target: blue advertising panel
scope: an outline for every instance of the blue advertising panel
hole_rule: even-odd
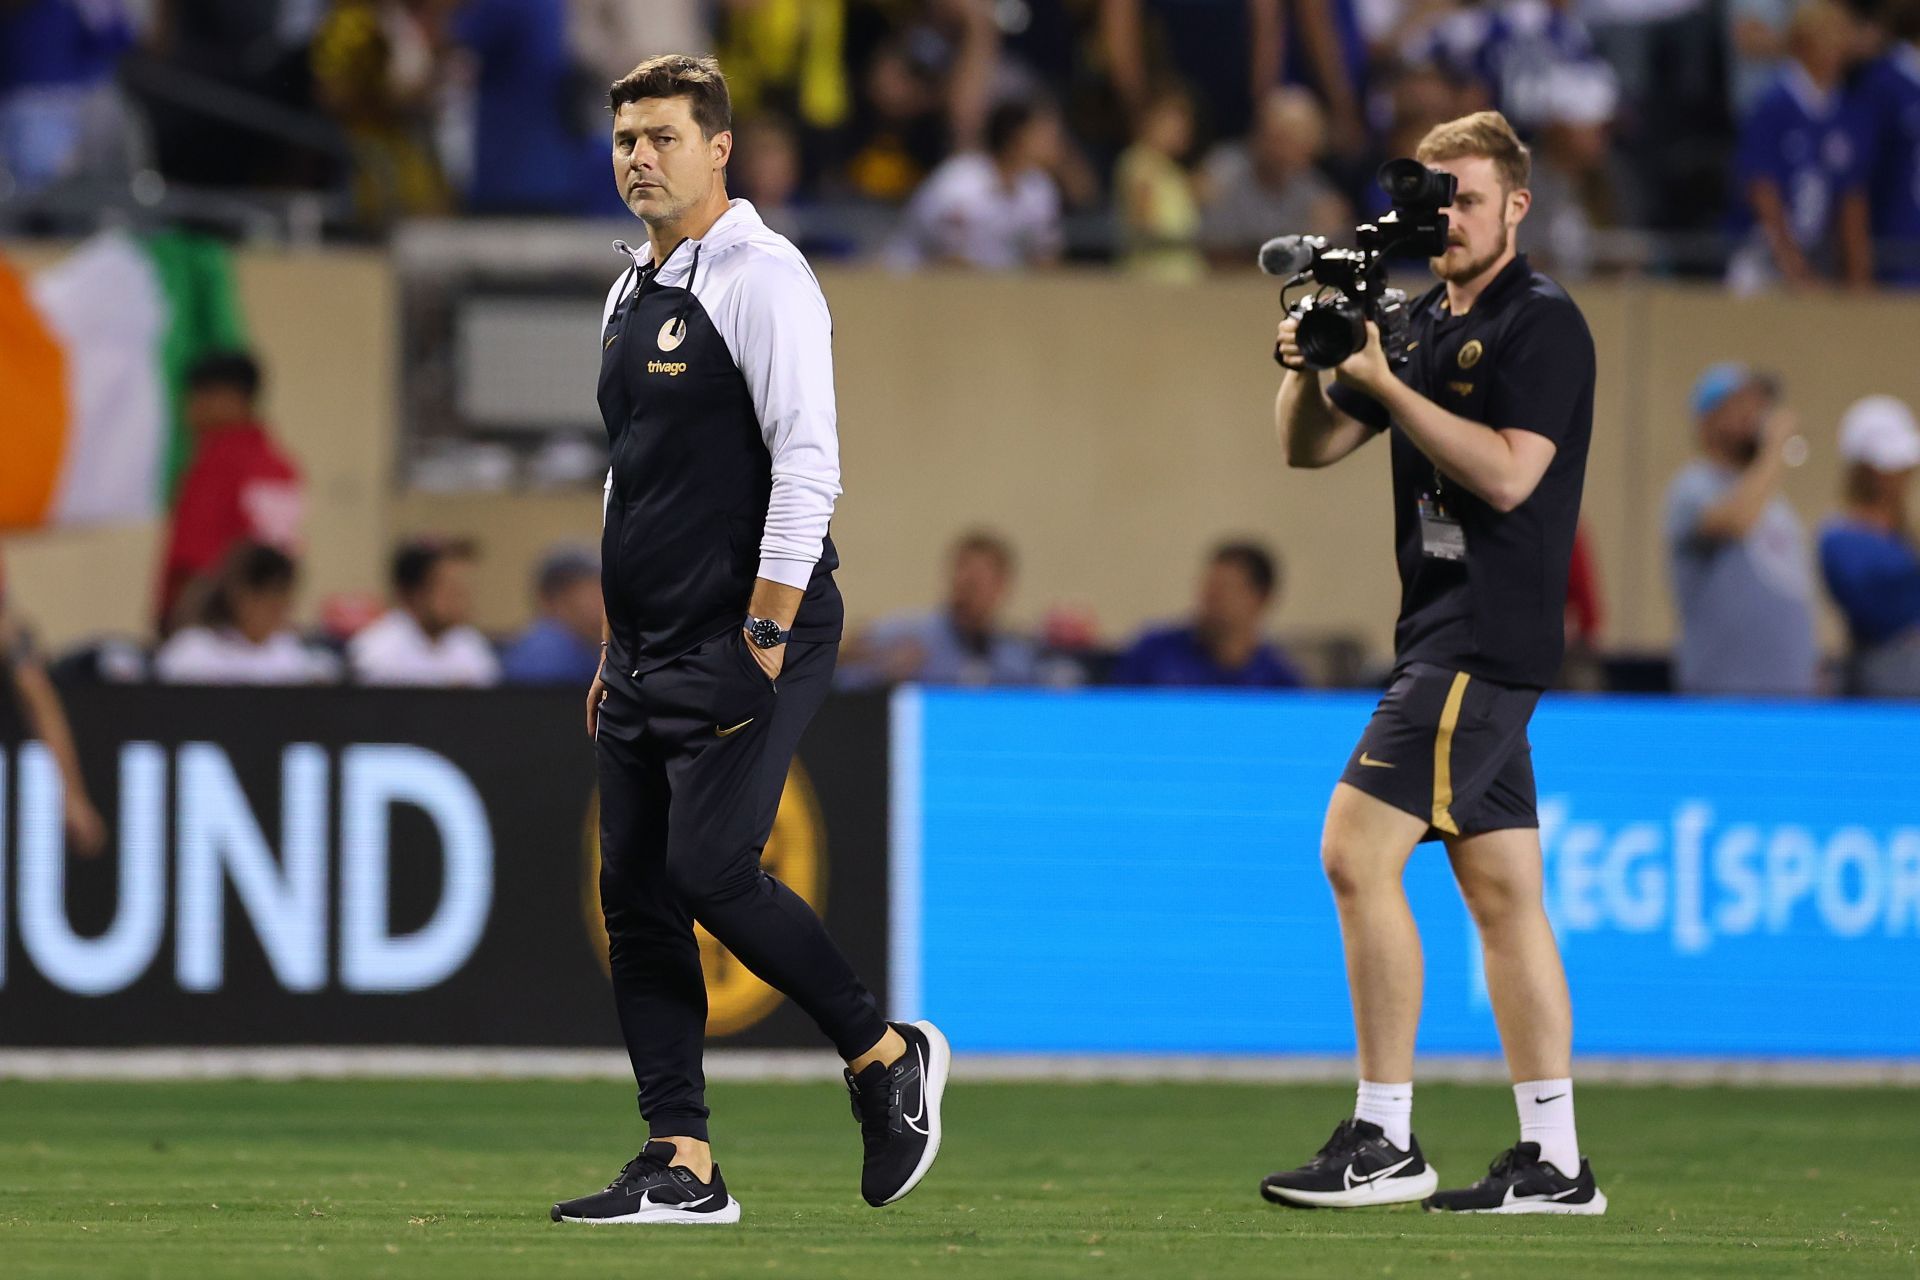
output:
[[[1352,1037],[1338,926],[1317,853],[1326,800],[1375,701],[1359,694],[903,691],[894,697],[893,946],[896,1009],[937,1018],[958,1046],[981,1052],[1347,1053]],[[1920,706],[1819,703],[1796,705],[1548,695],[1532,722],[1548,909],[1563,948],[1575,999],[1576,1049],[1585,1053],[1735,1056],[1920,1057]],[[1425,1052],[1494,1053],[1499,1048],[1472,928],[1438,843],[1416,851],[1406,881],[1424,944],[1427,979],[1420,1045]]]

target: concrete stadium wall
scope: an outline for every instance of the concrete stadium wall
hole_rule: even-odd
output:
[[[1386,492],[1386,450],[1376,445],[1331,472],[1289,473],[1272,440],[1274,290],[1254,276],[1184,287],[1072,272],[1020,280],[830,272],[824,282],[834,311],[846,488],[836,523],[852,620],[927,603],[939,588],[941,549],[960,528],[986,523],[1010,534],[1023,554],[1015,614],[1031,621],[1055,603],[1090,607],[1110,637],[1186,608],[1200,553],[1221,535],[1246,532],[1268,539],[1288,560],[1287,596],[1274,624],[1282,632],[1356,631],[1384,655],[1395,601]],[[1714,359],[1741,357],[1781,372],[1814,450],[1786,490],[1810,524],[1835,504],[1840,469],[1831,447],[1836,416],[1856,396],[1883,390],[1920,404],[1920,365],[1904,353],[1920,312],[1913,301],[1832,294],[1735,300],[1712,288],[1590,284],[1577,291],[1599,344],[1602,375],[1586,502],[1614,645],[1657,649],[1673,630],[1660,532],[1663,487],[1691,448],[1685,396],[1698,368]],[[393,491],[395,321],[391,278],[377,256],[343,251],[316,255],[243,253],[238,273],[254,333],[271,370],[268,412],[313,478],[312,551],[306,601],[346,588],[379,590],[388,537],[421,529],[470,534],[484,543],[482,623],[505,630],[528,614],[527,571],[549,542],[597,535],[598,495],[404,495]],[[151,529],[9,539],[8,570],[23,602],[55,641],[100,629],[139,628],[157,554]],[[1840,634],[1830,615],[1822,624],[1830,646]],[[585,326],[598,299],[581,300]]]

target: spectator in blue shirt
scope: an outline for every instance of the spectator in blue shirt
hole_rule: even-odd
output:
[[[503,679],[508,683],[590,685],[598,671],[604,614],[598,558],[588,550],[568,547],[549,552],[536,573],[536,588],[540,616],[510,644],[502,656]]]
[[[1892,396],[1878,395],[1859,400],[1842,415],[1839,450],[1846,465],[1846,509],[1822,527],[1819,544],[1821,568],[1828,592],[1847,621],[1851,643],[1847,685],[1849,691],[1874,696],[1920,696],[1920,562],[1908,524],[1906,496],[1920,458],[1920,429],[1907,405]]]
[[[1015,563],[1012,547],[997,534],[978,530],[962,537],[952,548],[947,602],[937,610],[896,615],[874,623],[846,644],[836,681],[841,687],[858,688],[904,682],[950,685],[1029,685],[1049,680],[1049,670],[1038,643],[1007,628],[1002,615],[1014,581]]]
[[[1605,79],[1607,90],[1616,90],[1614,72],[1597,51],[1591,33],[1571,5],[1540,0],[1502,0],[1498,3],[1470,5],[1449,9],[1423,33],[1411,40],[1402,54],[1410,64],[1436,66],[1457,81],[1475,87],[1488,106],[1501,110],[1518,126],[1528,131],[1546,124],[1552,117],[1560,78],[1571,73],[1590,80]]]
[[[474,136],[478,139],[467,203],[473,212],[492,214],[624,215],[616,185],[607,181],[611,155],[604,89],[596,97],[583,91],[568,43],[565,0],[466,0],[454,17],[454,38],[476,56],[478,71]]]
[[[1810,0],[1794,15],[1788,38],[1791,57],[1742,125],[1735,157],[1735,201],[1729,230],[1747,240],[1729,265],[1728,283],[1737,291],[1752,292],[1779,280],[1798,286],[1841,277],[1851,284],[1866,285],[1871,279],[1870,229],[1864,188],[1865,152],[1862,121],[1841,90],[1854,44],[1852,19],[1835,0]]]
[[[1291,688],[1304,683],[1280,650],[1262,637],[1262,621],[1278,595],[1279,578],[1275,560],[1263,547],[1251,542],[1229,542],[1214,550],[1202,575],[1195,612],[1189,624],[1147,631],[1120,657],[1109,677],[1117,685]]]
[[[1920,2],[1894,8],[1891,27],[1896,43],[1863,72],[1856,92],[1865,135],[1867,188],[1878,279],[1889,284],[1920,287]]]
[[[123,167],[128,128],[114,84],[115,68],[134,37],[121,0],[8,0],[0,5],[0,197],[31,192],[82,171],[117,172]]]
[[[1667,491],[1664,530],[1671,583],[1679,626],[1673,657],[1673,687],[1686,694],[1804,696],[1817,692],[1819,657],[1813,617],[1815,587],[1802,522],[1780,489],[1797,420],[1772,377],[1728,361],[1708,367],[1698,378],[1691,398],[1699,453],[1673,477]]]

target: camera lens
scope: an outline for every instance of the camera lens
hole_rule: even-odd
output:
[[[1296,342],[1306,362],[1315,368],[1331,368],[1364,347],[1366,339],[1365,318],[1358,304],[1345,298],[1327,300],[1301,313],[1296,335]]]
[[[1388,161],[1382,165],[1377,176],[1378,184],[1395,204],[1415,202],[1425,186],[1428,172],[1424,165],[1412,159],[1401,158]]]
[[[1451,204],[1457,184],[1451,174],[1434,170],[1414,159],[1404,157],[1391,160],[1382,165],[1377,174],[1377,182],[1395,206],[1438,209]]]

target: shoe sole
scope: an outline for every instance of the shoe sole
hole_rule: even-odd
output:
[[[897,1202],[913,1190],[928,1172],[940,1149],[942,1134],[941,1105],[950,1070],[951,1048],[945,1036],[931,1022],[922,1020],[911,1024],[927,1037],[929,1050],[926,1089],[927,1144],[912,1173],[894,1193],[874,1207],[880,1207]]]
[[[1339,1191],[1319,1192],[1276,1187],[1262,1183],[1261,1196],[1271,1203],[1300,1208],[1353,1208],[1374,1207],[1420,1201],[1434,1194],[1438,1187],[1438,1178],[1434,1167],[1430,1166],[1421,1173],[1409,1178],[1393,1178]]]
[[[1427,1212],[1469,1214],[1543,1214],[1573,1216],[1598,1216],[1606,1214],[1608,1202],[1604,1194],[1596,1190],[1592,1200],[1580,1203],[1540,1200],[1530,1200],[1488,1208],[1451,1209],[1435,1206],[1427,1208]]]
[[[553,1221],[587,1225],[724,1225],[737,1224],[741,1217],[741,1205],[730,1195],[724,1208],[710,1213],[682,1210],[661,1206],[652,1206],[636,1213],[612,1217],[580,1217],[554,1214]]]

